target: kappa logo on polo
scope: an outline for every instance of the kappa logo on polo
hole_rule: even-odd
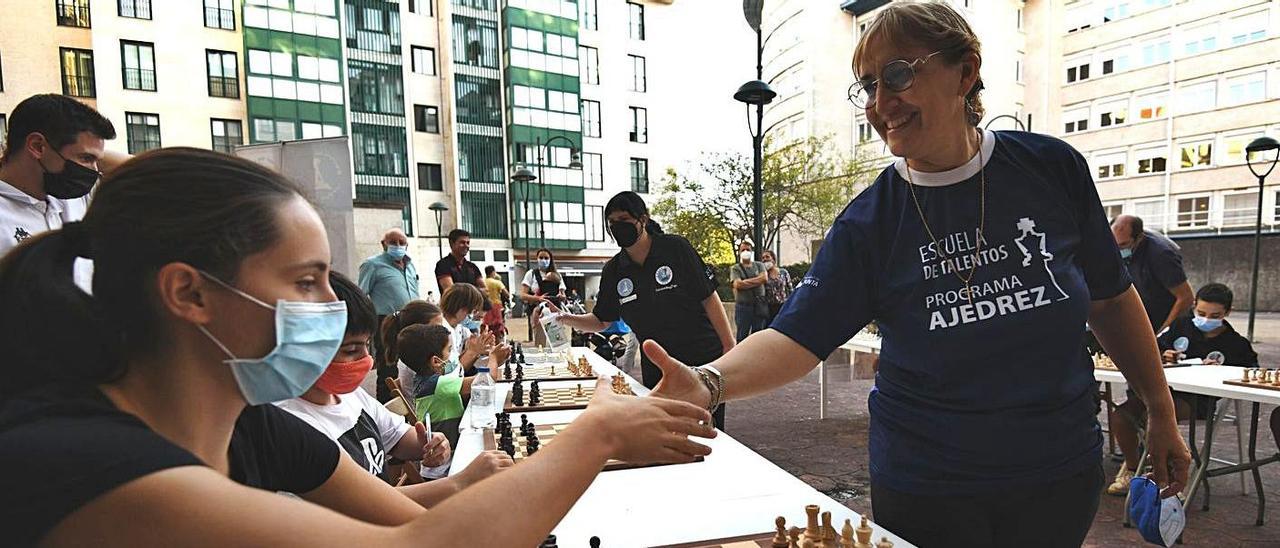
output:
[[[664,265],[657,269],[655,273],[655,280],[661,285],[667,285],[672,281],[673,277],[672,269],[668,266]]]
[[[616,287],[618,295],[621,297],[626,297],[631,295],[634,290],[634,284],[630,278],[623,278],[618,282]]]
[[[30,233],[22,227],[16,227],[14,235],[14,238],[16,242],[20,243],[27,239],[31,237]]]

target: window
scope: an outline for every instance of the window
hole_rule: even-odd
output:
[[[1206,196],[1201,197],[1183,198],[1177,200],[1178,213],[1177,214],[1177,228],[1188,228],[1207,227],[1209,223],[1209,215],[1210,197]]]
[[[440,134],[438,108],[433,106],[414,105],[414,109],[415,131]]]
[[[1088,59],[1079,59],[1067,62],[1067,83],[1085,80],[1090,77],[1090,64]]]
[[[1129,7],[1128,2],[1119,2],[1106,6],[1103,10],[1103,23],[1110,22],[1129,17]]]
[[[1138,98],[1138,106],[1139,118],[1142,120],[1150,120],[1164,117],[1168,96],[1167,92],[1160,92],[1143,96]]]
[[[629,24],[629,35],[631,39],[638,40],[645,40],[644,6],[633,2],[628,2]]]
[[[1218,30],[1217,24],[1209,24],[1184,31],[1183,36],[1184,49],[1182,53],[1186,56],[1195,55],[1212,51],[1216,49],[1216,41]]]
[[[417,163],[418,186],[420,190],[431,191],[443,191],[442,164],[422,163]]]
[[[1088,128],[1088,123],[1089,113],[1088,108],[1078,108],[1064,113],[1064,132],[1069,134],[1074,132],[1083,131]]]
[[[599,242],[605,241],[605,224],[606,220],[603,214],[603,207],[587,205],[585,213],[585,220],[587,239],[588,241]]]
[[[288,120],[254,119],[253,122],[254,138],[254,142],[266,142],[287,141],[297,139],[297,125],[294,121]],[[340,130],[334,135],[341,135]]]
[[[858,134],[858,139],[859,143],[869,142],[873,137],[873,128],[869,122],[860,122],[857,124]]]
[[[121,41],[123,80],[124,89],[151,91],[156,91],[156,85],[153,44],[140,42]]]
[[[1235,46],[1243,45],[1266,38],[1266,27],[1268,19],[1267,12],[1264,11],[1238,17],[1231,19],[1228,33],[1230,37],[1230,45]]]
[[[91,28],[90,4],[90,0],[57,0],[55,5],[57,24],[59,26],[87,28]]]
[[[1222,224],[1224,227],[1253,225],[1256,221],[1258,202],[1258,194],[1253,192],[1224,195],[1223,212],[1223,220]]]
[[[1183,114],[1213,109],[1216,104],[1216,80],[1197,84],[1183,86],[1179,91],[1179,112]]]
[[[1260,72],[1252,74],[1227,79],[1228,103],[1232,105],[1261,101],[1265,98],[1266,72]]]
[[[1101,71],[1103,75],[1111,74],[1115,72],[1122,72],[1129,68],[1129,48],[1118,48],[1110,50],[1101,54]]]
[[[1163,146],[1157,146],[1137,150],[1135,154],[1137,158],[1137,174],[1143,174],[1162,173],[1167,171],[1167,149]]]
[[[1245,147],[1253,140],[1264,135],[1260,132],[1241,135],[1234,135],[1224,138],[1224,142],[1226,153],[1225,163],[1232,164],[1244,163],[1247,161],[1245,155]],[[1262,153],[1254,152],[1248,154],[1248,160],[1256,160]]]
[[[603,189],[603,183],[602,154],[596,153],[588,153],[584,152],[581,156],[581,160],[583,165],[583,180],[587,189],[592,189],[599,190]]]
[[[204,25],[209,28],[214,28],[232,30],[236,28],[233,6],[234,0],[204,0]]]
[[[493,250],[494,258],[494,262],[506,262],[510,260],[510,252],[506,250]],[[506,273],[499,273],[504,276],[504,284],[506,283],[505,279]]]
[[[353,111],[381,114],[404,115],[403,79],[400,66],[351,59],[347,62],[351,100],[351,107]]]
[[[1095,162],[1099,180],[1125,176],[1125,166],[1127,162],[1127,158],[1124,152],[1100,155],[1095,158]]]
[[[468,260],[475,262],[486,262],[486,254],[484,250],[470,250],[469,253]]]
[[[129,154],[138,154],[142,152],[161,147],[161,140],[158,114],[144,113],[130,113],[126,112],[127,145]]]
[[[1134,203],[1133,214],[1143,219],[1145,227],[1157,230],[1163,230],[1166,224],[1165,219],[1165,204],[1163,200],[1149,200],[1145,201],[1139,201]]]
[[[1108,127],[1125,124],[1127,118],[1127,113],[1129,106],[1129,101],[1127,98],[1101,104],[1098,108],[1099,114],[1099,127]]]
[[[598,30],[597,0],[579,0],[578,4],[580,9],[580,21],[582,30]]]
[[[582,131],[584,137],[590,137],[599,138],[602,136],[601,127],[600,102],[591,100],[581,100],[581,109]]]
[[[1141,47],[1142,53],[1142,62],[1143,66],[1147,66],[1160,63],[1167,63],[1170,59],[1170,43],[1168,38],[1157,42],[1150,42],[1145,44]]]
[[[647,81],[646,58],[639,56],[629,55],[633,72],[633,79],[630,90],[638,92],[647,92]]]
[[[151,12],[151,0],[118,0],[118,13],[120,17],[144,19],[152,19]]]
[[[1067,9],[1065,16],[1066,28],[1066,33],[1081,31],[1090,28],[1096,20],[1096,13],[1093,6],[1086,4],[1079,4]]]
[[[236,53],[206,49],[208,77],[208,94],[212,97],[239,98],[238,69]]]
[[[96,97],[93,60],[93,52],[88,50],[69,48],[60,48],[60,53],[62,84],[62,91],[64,95],[80,97]]]
[[[491,68],[498,68],[498,32],[496,23],[462,16],[455,15],[453,33],[453,58],[455,62],[471,66],[477,66]]]
[[[631,112],[632,122],[631,129],[629,133],[629,141],[637,143],[648,143],[647,122],[647,109],[639,107],[629,107]]]
[[[242,123],[238,120],[211,119],[211,129],[212,149],[216,151],[227,153],[232,153],[235,146],[243,145]]]
[[[1189,169],[1212,166],[1212,161],[1213,141],[1190,143],[1180,145],[1181,159],[1181,169]]]
[[[585,84],[599,85],[600,81],[599,72],[599,61],[597,48],[586,46],[579,46],[579,54],[578,58],[580,66],[580,70]]]
[[[1105,218],[1110,222],[1123,213],[1123,204],[1104,204],[1104,212]]]
[[[7,122],[5,114],[0,114],[0,150],[3,150],[5,146],[5,140],[7,133]]]
[[[649,192],[648,162],[647,159],[637,158],[630,158],[631,190],[636,193],[645,194]]]
[[[428,17],[434,17],[434,0],[408,0],[408,11],[411,13],[420,13],[419,6],[425,6],[426,12],[424,15]]]
[[[437,75],[436,58],[436,54],[435,49],[417,46],[411,46],[411,66],[412,72],[427,75]]]

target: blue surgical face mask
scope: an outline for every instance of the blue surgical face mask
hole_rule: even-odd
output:
[[[452,356],[447,360],[445,360],[439,367],[440,375],[448,375],[453,373],[460,367],[460,363],[456,357],[457,356]]]
[[[550,268],[551,263],[550,259],[538,259],[539,269],[546,269]]]
[[[1207,333],[1219,328],[1223,325],[1223,319],[1213,319],[1197,315],[1193,319],[1193,324],[1201,331]]]
[[[1133,254],[1133,250],[1128,248],[1120,248],[1120,256],[1124,259],[1130,259]]]
[[[461,325],[471,331],[476,332],[480,330],[481,326],[480,322],[470,316],[468,316],[462,320]]]
[[[407,246],[393,245],[388,245],[386,252],[389,256],[396,260],[403,259],[407,254]]]
[[[202,271],[204,276],[242,297],[275,312],[276,347],[266,355],[257,359],[242,359],[237,357],[202,325],[196,326],[231,359],[224,360],[231,368],[242,395],[251,406],[295,398],[306,392],[324,372],[339,348],[344,337],[347,319],[346,303],[342,301],[319,303],[278,300],[274,307]]]

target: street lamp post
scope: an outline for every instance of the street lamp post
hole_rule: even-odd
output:
[[[434,213],[437,226],[437,233],[438,253],[442,259],[444,257],[442,243],[443,238],[442,229],[442,214],[450,209],[446,204],[440,202],[434,202],[428,208]]]
[[[537,171],[536,175],[525,166],[518,167],[512,178],[517,181],[526,184],[536,180],[538,184],[538,222],[540,247],[545,247],[545,229],[541,212],[544,199],[543,190],[543,166],[544,162],[543,147],[549,147],[559,139],[568,144],[571,152],[571,158],[568,167],[572,169],[582,169],[580,150],[570,139],[562,135],[555,135],[543,143],[540,136],[535,139]],[[531,255],[527,228],[524,235],[526,254],[526,272],[531,268]],[[528,214],[528,188],[523,188],[522,193],[524,200],[526,217]]]
[[[734,99],[747,105],[749,117],[752,104],[756,107],[756,121],[755,130],[751,132],[753,143],[753,180],[752,184],[753,232],[754,245],[763,249],[762,172],[763,153],[762,149],[764,133],[763,124],[763,106],[771,102],[777,95],[763,80],[763,54],[764,40],[761,29],[761,17],[764,0],[743,0],[744,15],[749,25],[756,33],[756,79],[745,83],[734,93]]]
[[[1260,252],[1262,215],[1265,179],[1275,167],[1280,158],[1280,143],[1272,138],[1264,136],[1256,139],[1246,146],[1246,158],[1250,171],[1258,178],[1258,197],[1255,230],[1255,244],[1251,285],[1250,308],[1248,323],[1248,337],[1250,341],[1254,341],[1254,329],[1257,304],[1258,283],[1260,262]],[[1275,151],[1265,172],[1260,173],[1255,169],[1252,157],[1254,153],[1260,154],[1268,151]]]

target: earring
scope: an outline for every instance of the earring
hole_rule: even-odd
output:
[[[967,120],[971,126],[977,126],[980,121],[978,114],[970,98],[966,98],[964,102],[965,106]]]

